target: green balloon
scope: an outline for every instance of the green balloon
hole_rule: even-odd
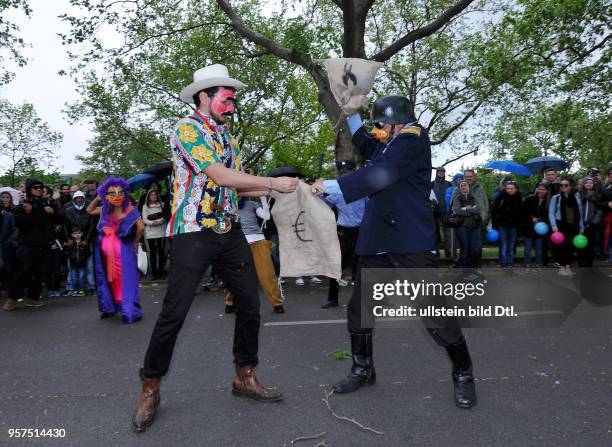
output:
[[[583,235],[578,235],[573,238],[573,244],[577,249],[581,249],[585,248],[588,244],[588,239]]]

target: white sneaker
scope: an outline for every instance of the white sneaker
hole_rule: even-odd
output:
[[[309,281],[311,284],[321,284],[323,281],[319,278],[316,276],[314,276],[310,278]]]
[[[298,286],[304,286],[305,284],[304,278],[300,277],[296,279],[295,284]]]
[[[285,280],[287,279],[281,278],[280,279],[280,284],[282,285],[286,284],[287,281]]]
[[[558,275],[563,276],[568,276],[568,274],[564,267],[561,267],[558,272]]]

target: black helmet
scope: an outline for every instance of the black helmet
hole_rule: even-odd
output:
[[[379,122],[387,124],[404,124],[410,122],[416,121],[410,101],[406,97],[397,95],[392,95],[380,98],[374,102],[372,109],[371,118],[371,122]]]

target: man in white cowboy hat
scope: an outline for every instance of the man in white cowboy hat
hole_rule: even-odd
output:
[[[171,137],[174,171],[172,208],[166,236],[172,237],[171,264],[167,290],[162,309],[155,326],[140,374],[143,382],[142,391],[131,423],[135,431],[144,431],[153,421],[160,399],[159,394],[160,380],[167,373],[176,339],[195,295],[199,280],[210,265],[215,262],[223,269],[226,286],[234,296],[236,311],[233,351],[236,370],[232,393],[261,401],[274,402],[282,399],[280,392],[262,387],[253,369],[258,363],[258,335],[260,320],[257,276],[249,246],[241,230],[238,215],[237,195],[262,197],[274,190],[282,193],[295,191],[298,179],[287,177],[268,178],[249,175],[242,171],[240,149],[225,124],[235,112],[235,92],[245,87],[243,83],[230,77],[225,66],[217,64],[202,68],[194,73],[193,82],[182,90],[179,97],[183,102],[196,104],[192,114],[178,122]]]

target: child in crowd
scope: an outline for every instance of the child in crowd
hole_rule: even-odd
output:
[[[81,229],[77,226],[72,226],[68,240],[64,247],[68,260],[69,273],[71,281],[69,281],[70,288],[68,291],[68,296],[86,296],[85,290],[87,286],[87,260],[91,253],[88,242],[84,241]]]

